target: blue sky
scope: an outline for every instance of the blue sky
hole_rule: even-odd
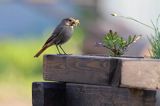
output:
[[[52,20],[46,17],[45,17],[32,9],[28,8],[30,7],[23,6],[19,4],[15,3],[11,3],[13,4],[6,4],[0,5],[0,34],[1,36],[9,34],[10,35],[23,35],[27,33],[33,33],[37,34],[42,32],[46,28],[54,24],[54,19]]]
[[[7,3],[0,3],[0,36],[12,35],[13,36],[25,36],[26,34],[35,35],[42,35],[42,33],[48,29],[53,28],[56,26],[63,17],[71,16],[76,13],[74,13],[74,6],[71,4],[67,4],[64,2],[59,2],[51,4],[28,4],[24,2],[11,2]]]

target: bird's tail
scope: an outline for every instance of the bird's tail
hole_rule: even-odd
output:
[[[46,46],[42,47],[42,48],[34,57],[36,58],[40,56],[42,52],[43,53],[47,48],[47,46]]]

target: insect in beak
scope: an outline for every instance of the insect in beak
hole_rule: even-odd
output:
[[[75,26],[80,25],[80,21],[78,19],[76,20],[75,21]]]

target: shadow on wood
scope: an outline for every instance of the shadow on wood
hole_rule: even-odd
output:
[[[65,83],[61,83],[49,82],[35,82],[33,83],[32,84],[32,106],[65,106]]]

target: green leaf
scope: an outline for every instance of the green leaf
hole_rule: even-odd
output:
[[[123,37],[119,36],[117,32],[113,32],[111,29],[107,34],[105,34],[103,41],[103,43],[105,46],[109,51],[109,55],[112,56],[120,56],[124,54],[127,49],[128,46],[132,43],[138,39],[138,36],[135,35],[133,36],[130,35],[127,40],[127,42]]]
[[[130,37],[129,35],[128,40],[128,41],[126,42],[131,43],[132,39],[131,35]]]

